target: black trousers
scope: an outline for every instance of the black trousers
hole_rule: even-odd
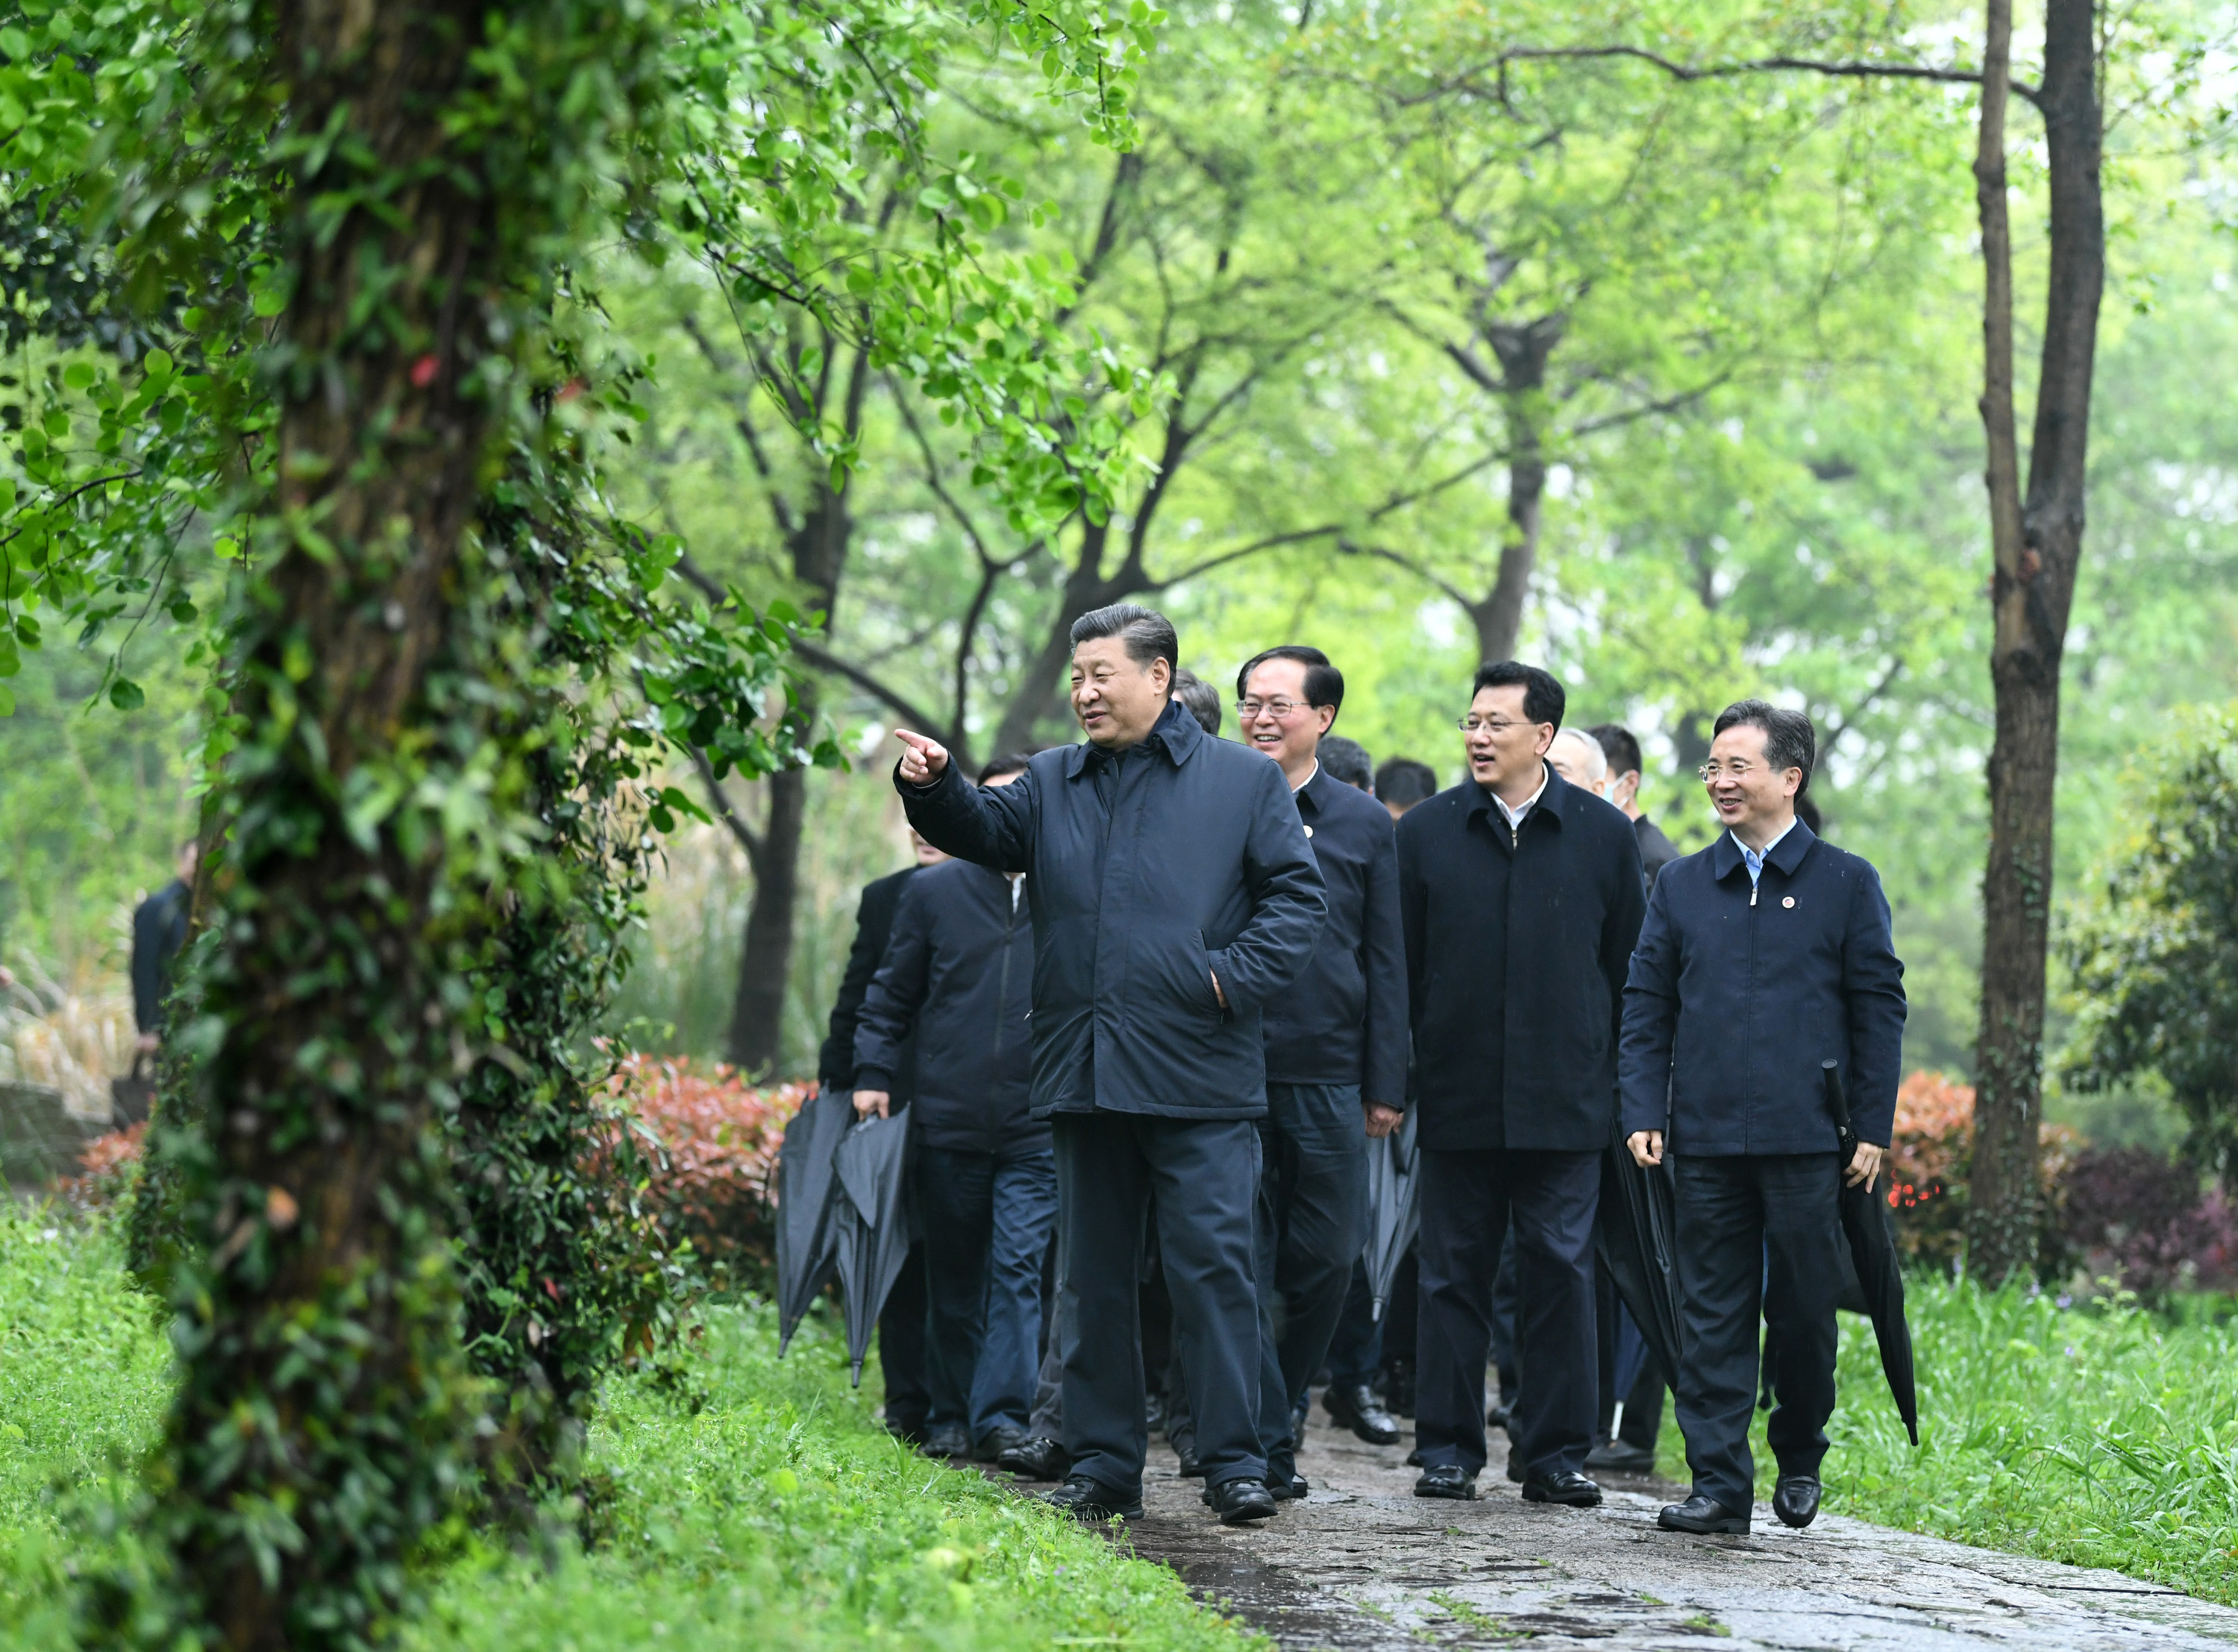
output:
[[[1146,1219],[1153,1198],[1166,1287],[1172,1298],[1199,1451],[1209,1486],[1267,1474],[1257,1434],[1261,1358],[1254,1249],[1255,1205],[1261,1164],[1256,1127],[1251,1120],[1191,1120],[1096,1111],[1053,1118],[1059,1190],[1060,1332],[1063,1340],[1063,1426],[1074,1470],[1125,1497],[1138,1495],[1148,1444],[1139,1279]]]
[[[1269,1112],[1261,1131],[1263,1164],[1258,1205],[1257,1259],[1261,1344],[1261,1440],[1271,1469],[1293,1468],[1292,1415],[1328,1349],[1354,1266],[1366,1243],[1368,1214],[1367,1140],[1359,1087],[1268,1083]]]
[[[1748,1435],[1757,1395],[1759,1323],[1766,1321],[1780,1348],[1768,1436],[1781,1473],[1817,1476],[1827,1449],[1824,1425],[1835,1404],[1836,1308],[1841,1281],[1837,1154],[1672,1156],[1684,1353],[1676,1386],[1676,1417],[1685,1440],[1694,1490],[1737,1511],[1754,1505],[1754,1466]]]
[[[1516,1337],[1520,1386],[1508,1426],[1513,1454],[1528,1475],[1579,1471],[1593,1444],[1598,1395],[1592,1238],[1601,1173],[1599,1153],[1520,1150],[1444,1151],[1421,1150],[1420,1298],[1416,1406],[1417,1440],[1424,1464],[1480,1470],[1486,1462],[1484,1372],[1493,1344],[1493,1289],[1513,1217],[1518,1300]]]
[[[919,1240],[911,1244],[905,1263],[886,1299],[878,1321],[877,1346],[884,1392],[884,1418],[889,1426],[912,1441],[922,1441],[929,1419],[930,1400],[927,1360],[928,1294],[924,1242]]]

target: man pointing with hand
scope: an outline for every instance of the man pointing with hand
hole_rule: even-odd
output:
[[[1210,737],[1169,693],[1179,650],[1172,624],[1154,611],[1116,604],[1075,622],[1070,700],[1088,743],[1039,753],[1016,783],[997,790],[968,784],[938,743],[905,730],[895,780],[914,828],[949,854],[1006,872],[1023,872],[1035,934],[1032,1113],[1052,1123],[1058,1172],[1059,1328],[1064,1372],[1063,1410],[1071,1475],[1049,1499],[1083,1519],[1137,1518],[1147,1439],[1136,1290],[1147,1211],[1154,1200],[1165,1276],[1175,1305],[1209,1502],[1226,1524],[1273,1516],[1257,1416],[1261,1358],[1252,1239],[1261,1161],[1255,1121],[1267,1113],[1261,1012],[1304,967],[1324,916],[1324,884],[1281,768],[1256,752]]]

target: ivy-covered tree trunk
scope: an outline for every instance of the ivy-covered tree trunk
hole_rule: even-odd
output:
[[[476,927],[445,880],[444,840],[407,796],[443,770],[465,713],[432,691],[452,656],[463,534],[473,519],[494,410],[473,375],[493,351],[483,326],[496,269],[494,148],[473,149],[444,122],[486,24],[484,5],[281,0],[268,14],[282,85],[280,248],[294,285],[275,337],[277,486],[248,552],[260,569],[240,661],[243,743],[227,764],[229,861],[217,884],[219,937],[206,979],[208,1130],[187,1210],[200,1255],[186,1282],[183,1378],[170,1422],[169,1536],[194,1611],[228,1649],[346,1647],[379,1640],[401,1595],[403,1561],[453,1495],[461,1413],[455,1302],[439,1216],[441,1165],[429,1113],[454,1096],[469,1047],[460,945]]]
[[[2019,535],[2000,532],[1993,583],[1996,737],[1990,764],[1990,841],[1985,878],[1983,990],[1976,1061],[1976,1127],[1970,1193],[1969,1269],[1990,1284],[2035,1267],[2036,1182],[2062,655],[2084,530],[2087,444],[2096,326],[2105,268],[2101,185],[2102,117],[2096,85],[2096,30],[2093,0],[2049,0],[2042,94],[2050,176],[2050,262],[2037,404]],[[1993,274],[1988,302],[1993,378],[1983,407],[1990,426],[1993,512],[1998,479],[1994,373],[2000,294]],[[1986,233],[2003,217],[2001,175],[1991,202],[1990,178],[1982,177]]]

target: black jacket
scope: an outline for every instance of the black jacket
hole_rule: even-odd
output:
[[[1644,813],[1632,822],[1647,884],[1651,889],[1663,868],[1679,857],[1679,853],[1670,838]]]
[[[861,1011],[870,987],[884,957],[904,889],[921,867],[913,865],[864,885],[860,895],[854,938],[818,1059],[819,1087],[827,1094],[855,1089],[855,1047]],[[896,1100],[904,1100],[914,1090],[914,1041],[897,1055],[898,1067],[890,1087]]]
[[[884,955],[863,1005],[856,1041],[855,1088],[890,1089],[905,1044],[914,1034],[917,1080],[911,1108],[913,1139],[919,1146],[992,1153],[1050,1146],[1048,1126],[1030,1121],[1031,981],[1034,958],[1031,922],[1014,901],[1009,877],[960,860],[924,868],[904,889]]]
[[[1610,803],[1569,784],[1548,769],[1545,791],[1513,833],[1484,789],[1470,779],[1413,809],[1398,823],[1398,858],[1417,1070],[1420,1144],[1438,1150],[1506,1148],[1582,1151],[1606,1148],[1616,1120],[1617,1039],[1627,961],[1639,930],[1645,894],[1632,823]]]
[[[186,882],[176,878],[140,903],[133,914],[133,940],[130,967],[137,1029],[142,1033],[158,1032],[162,1028],[163,1001],[170,983],[171,967],[187,936],[192,890]]]
[[[1323,882],[1279,766],[1260,753],[1209,737],[1182,705],[1172,702],[1145,743],[1120,754],[1078,744],[1038,753],[1023,776],[1002,788],[974,788],[951,764],[925,788],[896,781],[915,829],[948,853],[999,869],[1025,871],[1036,942],[1033,1002],[1033,1113],[1106,1110],[1201,1120],[1256,1118],[1266,1110],[1261,1013],[1303,968],[1324,915]],[[1228,1000],[1223,1010],[1214,994],[1215,973]]]
[[[1672,1151],[1710,1156],[1835,1151],[1837,1129],[1824,1100],[1822,1061],[1837,1061],[1859,1140],[1887,1146],[1892,1131],[1906,1006],[1888,904],[1871,864],[1816,837],[1799,820],[1768,856],[1754,902],[1742,851],[1728,831],[1705,849],[1671,863],[1657,881],[1626,990],[1622,1061],[1625,1131],[1666,1129]]]
[[[1310,957],[1288,989],[1267,1006],[1264,1019],[1268,1080],[1301,1084],[1359,1084],[1363,1100],[1405,1107],[1409,1038],[1403,933],[1400,915],[1394,823],[1386,807],[1322,769],[1294,795],[1326,889],[1328,918]]]

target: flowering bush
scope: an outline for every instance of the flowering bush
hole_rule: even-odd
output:
[[[2086,1150],[2076,1160],[2069,1184],[2063,1224],[2068,1259],[2088,1282],[2110,1279],[2149,1303],[2159,1303],[2174,1291],[2229,1288],[2238,1279],[2238,1215],[2219,1189],[2202,1195],[2198,1172],[2144,1148]]]
[[[775,1199],[773,1166],[785,1126],[813,1087],[797,1081],[756,1088],[725,1063],[698,1069],[689,1058],[632,1054],[622,1061],[612,1081],[612,1092],[659,1146],[650,1192],[665,1223],[720,1272],[763,1278],[774,1265],[774,1233],[768,1219]]]
[[[1949,1270],[1962,1256],[1976,1090],[1942,1074],[1920,1071],[1905,1079],[1899,1090],[1894,1133],[1889,1157],[1889,1199],[1899,1248],[1908,1261]],[[2068,1173],[2080,1146],[2073,1130],[2048,1123],[2040,1127],[2038,1173],[2040,1199],[2039,1249],[2045,1264],[2056,1272],[2064,1258],[2063,1209]]]
[[[144,1120],[122,1130],[109,1132],[87,1143],[79,1154],[82,1174],[57,1180],[53,1189],[56,1196],[83,1213],[103,1209],[116,1204],[135,1183],[148,1127]]]

